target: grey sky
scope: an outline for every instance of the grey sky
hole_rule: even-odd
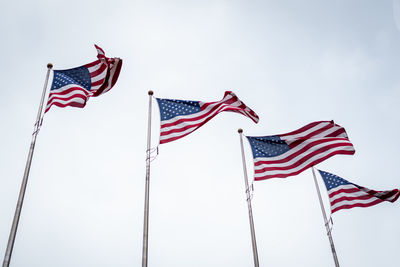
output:
[[[53,63],[55,69],[71,68],[93,61],[96,57],[94,42],[103,48],[109,57],[121,57],[124,61],[119,81],[109,93],[89,101],[85,109],[53,107],[46,115],[38,138],[21,219],[11,263],[11,267],[116,267],[141,266],[148,89],[154,90],[156,97],[209,101],[221,100],[225,90],[232,90],[261,117],[257,126],[249,119],[234,113],[222,113],[194,133],[180,140],[160,146],[160,154],[152,164],[150,206],[149,266],[228,266],[232,267],[253,266],[239,142],[237,128],[243,128],[246,135],[264,135],[285,133],[317,120],[333,120],[345,127],[356,149],[355,156],[336,156],[317,166],[358,184],[375,190],[386,190],[400,187],[398,171],[400,84],[400,1],[394,1],[108,1],[39,1],[0,1],[0,27],[2,59],[1,120],[0,147],[0,254],[3,258],[20,186],[48,61]],[[287,267],[298,266],[334,266],[310,169],[295,177],[257,182],[253,198],[254,218],[261,266]],[[370,208],[346,210],[335,213],[333,235],[341,266],[398,266],[400,208],[398,202],[381,204]],[[153,144],[157,143],[159,127],[158,109],[155,104],[153,111]],[[250,148],[245,142],[249,178],[253,172]],[[327,204],[326,191],[321,187],[324,199]]]

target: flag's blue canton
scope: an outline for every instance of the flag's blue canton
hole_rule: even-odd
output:
[[[161,120],[168,120],[177,116],[194,114],[201,111],[201,109],[198,101],[189,101],[179,100],[165,99],[161,99],[157,98],[160,110]]]
[[[266,136],[264,137],[247,137],[251,146],[254,158],[261,157],[273,157],[278,156],[290,150],[290,148],[286,143],[285,141],[281,140],[279,136]]]
[[[320,173],[323,179],[325,184],[328,191],[331,189],[341,185],[352,184],[346,180],[336,175],[323,171],[319,170]]]
[[[91,79],[90,74],[87,68],[85,67],[77,67],[79,68],[75,68],[66,70],[55,70],[54,72],[54,76],[52,85],[51,90],[54,90],[70,84],[75,84],[79,85],[85,89],[90,91],[91,85]]]

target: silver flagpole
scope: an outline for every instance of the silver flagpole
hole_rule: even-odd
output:
[[[9,237],[5,255],[3,262],[3,267],[8,267],[10,263],[12,253],[19,221],[22,207],[29,175],[31,164],[35,146],[36,139],[41,125],[41,118],[44,101],[45,96],[50,72],[53,66],[50,62],[47,66],[48,68],[45,81],[41,98],[40,106],[39,107],[35,125],[34,126],[34,131],[32,137],[30,148],[22,182],[13,221]]]
[[[257,249],[255,233],[253,217],[251,202],[250,190],[248,182],[247,170],[244,152],[243,141],[242,135],[243,131],[242,129],[238,129],[238,132],[240,136],[240,143],[241,147],[242,159],[244,175],[247,202],[248,206],[249,218],[250,226],[252,241],[253,257],[254,261],[254,265],[255,267],[259,267],[259,262]]]
[[[142,267],[147,267],[148,263],[148,239],[149,217],[149,196],[150,174],[150,165],[151,161],[150,159],[151,153],[150,149],[151,145],[151,123],[152,103],[152,99],[153,91],[148,91],[149,99],[148,122],[147,146],[146,157],[146,171],[145,190],[145,194],[144,217],[143,238],[142,261]]]
[[[329,226],[325,210],[323,204],[319,188],[315,173],[314,167],[312,167],[312,171],[314,179],[315,186],[317,191],[320,205],[324,220],[325,225],[327,232],[328,237],[330,242],[332,254],[334,259],[335,265],[336,267],[340,267],[334,244],[333,240]]]

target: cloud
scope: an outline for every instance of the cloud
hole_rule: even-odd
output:
[[[400,0],[393,0],[393,16],[395,24],[398,30],[400,31]]]

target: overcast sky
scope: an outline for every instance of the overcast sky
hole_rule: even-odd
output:
[[[178,267],[228,266],[233,267],[253,266],[250,233],[241,159],[238,128],[243,128],[245,135],[270,135],[288,132],[313,121],[333,119],[345,128],[356,149],[355,156],[336,156],[316,166],[360,185],[377,190],[387,190],[400,187],[398,172],[400,86],[400,4],[399,0],[304,1],[79,1],[0,1],[0,50],[2,54],[1,74],[0,191],[0,257],[4,255],[26,161],[48,61],[57,69],[77,67],[97,59],[93,43],[103,48],[109,57],[121,57],[124,61],[119,80],[113,89],[100,97],[91,99],[84,109],[54,107],[46,114],[37,142],[11,263],[11,267],[118,267],[141,266],[148,98],[147,91],[153,90],[156,97],[208,101],[219,101],[226,90],[231,90],[261,117],[258,124],[236,113],[223,112],[188,137],[160,146],[159,156],[152,162],[150,196],[149,266]],[[260,265],[279,267],[334,265],[310,169],[297,176],[256,182],[252,201]],[[397,202],[381,204],[373,207],[339,211],[333,215],[333,237],[341,266],[398,267],[400,206]],[[152,145],[157,146],[159,130],[158,106],[153,102]],[[249,178],[254,177],[250,146],[244,141]],[[322,196],[329,214],[327,191],[321,186]]]

